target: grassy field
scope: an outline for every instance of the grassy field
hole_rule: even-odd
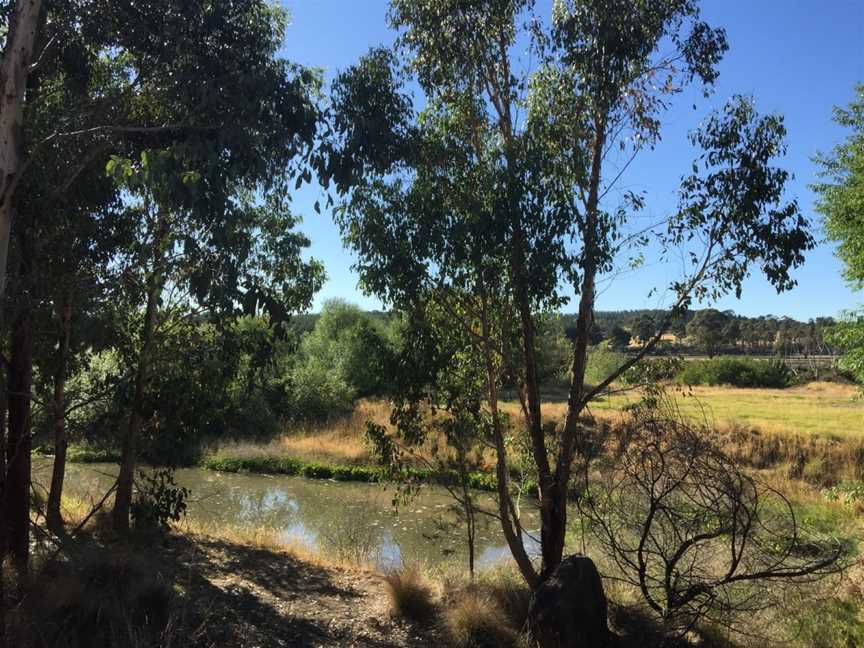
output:
[[[708,421],[723,426],[733,423],[755,427],[764,432],[787,433],[841,438],[850,437],[864,437],[864,399],[858,398],[858,390],[854,386],[831,383],[811,383],[803,386],[780,389],[715,387],[670,388],[682,413],[689,416],[706,417]],[[612,395],[592,405],[592,411],[599,415],[620,411],[626,405],[639,399],[637,393]]]
[[[681,413],[717,432],[720,445],[734,457],[751,467],[776,469],[821,487],[830,487],[842,482],[858,482],[864,475],[864,402],[854,387],[828,383],[812,383],[805,386],[783,389],[753,389],[716,387],[668,388]],[[370,420],[383,425],[389,424],[390,408],[386,401],[360,401],[351,415],[326,422],[292,427],[282,436],[268,443],[227,443],[213,449],[203,463],[204,467],[248,470],[254,472],[274,472],[266,466],[287,462],[329,467],[347,475],[360,468],[376,466],[375,457],[364,436],[366,422]],[[639,392],[613,394],[591,405],[591,414],[614,423],[623,419],[626,406],[639,400]],[[434,454],[433,447],[446,448],[446,442],[438,435],[432,435],[425,447],[417,449],[415,458],[408,461],[418,470],[425,470]],[[549,395],[543,409],[544,419],[562,421],[566,412],[566,401]],[[517,401],[509,400],[501,403],[501,409],[509,414],[514,433],[520,428],[521,410]],[[490,472],[494,465],[493,451],[487,449],[473,458],[476,470]]]

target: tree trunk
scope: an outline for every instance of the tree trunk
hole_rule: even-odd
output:
[[[524,368],[524,390],[527,403],[527,415],[526,426],[531,443],[533,459],[538,473],[539,506],[541,518],[541,564],[540,582],[560,562],[561,554],[555,551],[553,539],[557,536],[558,515],[555,509],[555,477],[551,470],[542,424],[542,416],[535,342],[535,330],[528,285],[525,246],[525,238],[516,186],[517,178],[511,150],[508,150],[508,187],[513,233],[513,246],[510,259],[510,271],[514,286],[514,298],[520,319]],[[535,578],[533,583],[529,581],[532,587],[539,582]]]
[[[136,372],[133,399],[128,426],[122,443],[120,469],[112,514],[112,524],[114,529],[120,532],[128,531],[135,469],[138,445],[144,421],[143,402],[151,364],[158,303],[162,291],[164,251],[168,238],[168,223],[160,214],[156,227],[156,234],[154,238],[153,267],[147,281],[147,302],[141,336],[141,344]]]
[[[6,415],[7,411],[6,382],[0,371],[0,385],[2,385],[0,400],[0,565],[2,565],[6,556],[7,518],[5,508],[5,495],[7,434]],[[6,604],[5,579],[0,576],[0,646],[6,646],[6,620],[5,616]]]
[[[7,440],[7,474],[5,488],[6,517],[8,521],[7,547],[20,573],[26,573],[29,550],[29,503],[31,456],[30,418],[32,372],[32,325],[29,302],[25,297],[13,324],[11,338],[11,350],[8,381],[9,391],[8,401],[9,421]]]
[[[54,381],[52,416],[52,426],[54,434],[54,458],[52,476],[46,512],[46,521],[49,528],[56,533],[62,533],[64,528],[60,509],[65,475],[66,454],[68,442],[65,423],[66,408],[65,397],[66,378],[71,331],[72,307],[69,298],[64,298],[63,302],[57,306],[57,314],[61,327]]]
[[[544,562],[541,577],[545,580],[562,560],[566,536],[567,512],[567,495],[571,469],[577,447],[576,440],[580,425],[579,418],[584,408],[585,378],[590,333],[594,318],[598,246],[597,233],[599,194],[605,126],[602,117],[595,120],[596,135],[592,148],[592,162],[584,233],[584,244],[583,277],[576,328],[567,413],[563,427],[561,444],[556,465],[556,472],[549,510],[548,519],[543,519]]]
[[[149,373],[158,299],[161,291],[161,286],[155,274],[151,277],[141,341],[142,346],[139,354],[132,405],[128,426],[122,443],[120,469],[114,507],[112,513],[112,520],[114,529],[121,532],[128,531],[135,467],[137,455],[137,447],[144,421],[143,406],[146,384]]]
[[[460,442],[457,450],[458,454],[458,464],[461,492],[466,523],[469,575],[471,581],[473,582],[474,578],[475,554],[475,542],[476,520],[473,502],[470,490],[468,476],[467,454],[464,445]]]
[[[525,549],[520,521],[509,491],[509,480],[506,448],[503,427],[498,407],[497,377],[493,360],[490,325],[489,321],[488,296],[484,285],[481,280],[477,286],[481,296],[482,311],[481,316],[481,331],[490,410],[493,428],[493,435],[496,453],[496,479],[499,514],[502,530],[515,562],[527,584],[533,588],[537,583],[537,574]]]
[[[10,16],[5,48],[0,63],[0,305],[5,295],[9,242],[14,211],[13,200],[15,189],[19,181],[22,164],[22,136],[23,108],[28,75],[34,48],[42,0],[17,0]]]

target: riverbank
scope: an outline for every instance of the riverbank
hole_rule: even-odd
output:
[[[531,595],[510,565],[480,572],[472,583],[461,569],[432,569],[421,564],[385,572],[348,560],[338,560],[302,546],[288,544],[271,530],[189,525],[166,533],[138,530],[121,540],[109,530],[105,516],[95,515],[76,539],[67,539],[58,560],[47,563],[35,559],[29,594],[10,620],[12,645],[28,646],[24,639],[38,636],[46,645],[236,647],[254,646],[262,648],[350,646],[368,648],[403,648],[429,646],[519,648],[525,645],[521,635]],[[650,646],[720,648],[742,648],[760,645],[744,637],[732,642],[721,627],[706,626],[678,640],[663,639],[659,626],[633,590],[609,578],[604,583],[609,601],[609,624],[615,635],[614,648],[632,648]],[[844,585],[844,599],[827,600],[825,606],[813,595],[800,600],[796,612],[801,632],[787,645],[841,648],[861,639],[857,602],[864,579],[860,573]],[[86,506],[67,502],[66,509],[86,515]],[[69,517],[70,528],[79,520]]]
[[[864,480],[864,401],[855,399],[855,389],[844,385],[814,383],[803,387],[780,390],[725,388],[696,388],[672,394],[680,413],[690,416],[700,415],[702,422],[727,453],[752,469],[776,471],[820,488],[831,488],[839,485],[852,488]],[[280,475],[298,475],[314,479],[367,482],[407,480],[412,483],[456,483],[456,473],[428,470],[428,462],[433,461],[433,442],[417,450],[418,457],[399,475],[381,468],[365,438],[366,421],[387,426],[391,410],[385,401],[361,401],[349,415],[327,421],[291,426],[282,436],[267,442],[224,442],[206,452],[197,465],[210,470]],[[634,402],[637,394],[613,396],[592,406],[592,411],[609,431],[612,442],[607,454],[614,454],[614,440],[622,431],[626,408]],[[475,467],[469,475],[470,487],[484,491],[495,491],[494,456],[488,449],[473,458]],[[68,457],[69,462],[105,462],[118,460],[116,451],[70,446]],[[551,422],[562,421],[567,404],[553,400],[546,402],[544,412]],[[502,402],[502,408],[515,422],[520,415],[517,403]],[[529,478],[522,491],[532,492],[534,484]],[[772,422],[762,412],[766,407],[775,414]],[[514,466],[513,477],[520,480],[523,476]],[[447,446],[440,438],[434,440],[441,449]],[[844,429],[842,434],[835,433],[838,425]],[[801,432],[791,431],[800,424]],[[514,427],[513,434],[518,436],[520,430]]]
[[[264,455],[258,456],[227,456],[223,453],[205,457],[199,466],[208,470],[235,473],[245,472],[276,475],[300,476],[312,479],[332,479],[338,481],[349,481],[371,483],[394,481],[398,482],[427,483],[441,485],[452,485],[458,483],[458,474],[454,471],[436,471],[418,468],[409,468],[394,472],[378,466],[370,465],[352,465],[324,464],[307,461],[297,457]],[[496,488],[496,480],[494,474],[483,472],[471,472],[466,475],[469,488],[490,492],[494,492]],[[529,484],[526,489],[532,488],[534,484]]]
[[[441,645],[441,633],[436,625],[421,625],[391,613],[384,579],[372,570],[330,564],[279,546],[257,546],[210,535],[170,533],[163,536],[138,533],[122,541],[105,534],[93,531],[65,546],[64,559],[38,569],[25,600],[10,623],[12,645],[121,646],[185,646],[191,648],[219,646],[298,647],[353,646],[371,648],[394,648],[406,646]]]
[[[414,501],[393,511],[389,493],[376,485],[288,477],[182,469],[177,472],[178,483],[192,488],[188,515],[168,535],[136,533],[127,542],[110,533],[107,513],[96,514],[85,527],[85,544],[67,554],[74,573],[48,572],[44,591],[30,600],[90,600],[106,609],[99,618],[118,630],[129,609],[144,609],[148,618],[170,621],[175,644],[243,646],[424,646],[517,646],[518,631],[524,618],[525,589],[501,545],[495,519],[478,529],[478,556],[498,556],[478,566],[478,580],[472,585],[467,579],[459,518],[444,520],[449,509],[443,488],[419,488]],[[763,630],[770,622],[771,636],[789,638],[789,646],[842,648],[857,640],[864,589],[864,573],[858,565],[847,576],[800,590],[790,589],[789,607],[776,610],[771,619],[742,620],[742,629]],[[640,647],[646,632],[657,632],[639,592],[616,579],[617,572],[588,535],[588,547],[583,536],[568,539],[568,551],[582,550],[598,561],[610,601],[611,627]],[[796,513],[814,532],[855,540],[862,530],[846,506],[827,502],[797,479],[776,486],[795,500]],[[110,466],[78,466],[69,472],[63,511],[69,529],[74,529],[108,487],[115,472]],[[711,641],[712,627],[704,627],[702,646],[751,646],[746,642]],[[68,612],[39,609],[32,618],[61,620]],[[497,637],[492,644],[473,641],[476,635]],[[527,504],[524,522],[536,529]],[[90,582],[105,590],[89,594]],[[86,618],[87,610],[77,610],[75,618]],[[164,645],[156,641],[129,645]],[[279,643],[282,633],[292,641]],[[82,499],[70,500],[73,491]],[[155,632],[149,625],[141,633]]]

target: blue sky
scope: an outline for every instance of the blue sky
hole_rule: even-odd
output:
[[[844,134],[831,122],[831,106],[850,102],[855,84],[864,81],[864,3],[860,0],[707,0],[702,3],[703,16],[713,25],[725,27],[730,45],[714,94],[707,100],[683,95],[664,120],[663,142],[655,151],[641,154],[617,187],[648,192],[645,218],[664,213],[676,203],[674,193],[681,175],[688,171],[693,154],[685,136],[714,108],[720,108],[732,94],[753,95],[759,112],[779,112],[785,116],[788,133],[788,154],[781,164],[796,176],[789,186],[789,198],[797,198],[803,212],[813,220],[815,237],[824,239],[808,186],[814,179],[813,153],[829,150]],[[386,26],[387,0],[281,0],[293,16],[282,53],[297,63],[323,68],[328,79],[357,60],[372,46],[393,43],[394,35]],[[835,314],[864,302],[864,294],[853,292],[845,285],[831,243],[822,243],[796,272],[797,288],[779,295],[764,279],[754,275],[745,285],[741,300],[729,296],[716,305],[747,315],[776,314],[802,319]],[[304,187],[295,198],[295,210],[304,216],[302,227],[312,241],[310,254],[324,263],[329,280],[315,300],[315,311],[327,298],[342,297],[369,309],[381,306],[378,301],[359,292],[351,253],[343,248],[338,230],[325,210],[318,216],[311,206],[321,195],[317,186]],[[673,266],[648,263],[644,268],[605,284],[598,300],[598,310],[661,307],[669,301],[664,292],[649,297],[650,287],[666,285],[676,274]],[[550,4],[552,0],[538,0],[538,7]]]

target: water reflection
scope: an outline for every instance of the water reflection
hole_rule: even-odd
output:
[[[248,526],[274,528],[286,543],[300,543],[343,558],[369,560],[384,569],[415,561],[436,564],[451,562],[465,564],[467,557],[464,529],[450,497],[442,488],[429,486],[421,488],[416,496],[396,510],[392,504],[394,489],[375,484],[349,483],[281,476],[225,474],[197,469],[183,469],[176,472],[177,483],[191,490],[188,514],[193,521],[215,526]],[[109,464],[77,465],[68,466],[67,488],[70,494],[96,502],[111,485],[118,467]],[[477,565],[486,568],[509,558],[509,551],[503,541],[497,520],[484,514],[477,517]],[[50,478],[50,463],[44,459],[34,460],[34,478],[45,484]],[[536,528],[536,511],[523,511],[525,527]],[[494,499],[481,493],[479,502],[488,509],[495,509]],[[533,555],[539,553],[536,540],[526,535],[526,546]]]

